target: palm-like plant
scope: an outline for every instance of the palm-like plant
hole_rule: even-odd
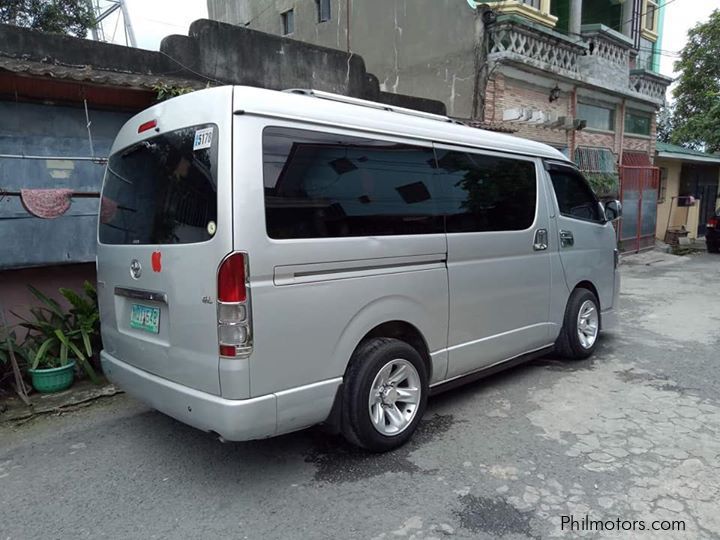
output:
[[[59,303],[32,286],[28,286],[30,291],[43,305],[30,308],[32,319],[16,315],[24,321],[21,325],[29,330],[25,344],[31,369],[60,367],[68,364],[70,355],[74,356],[80,366],[94,383],[100,382],[89,360],[93,355],[93,343],[99,335],[99,316],[96,291],[88,281],[84,283],[84,296],[69,289],[61,288],[60,292],[72,306],[69,311],[63,310]]]

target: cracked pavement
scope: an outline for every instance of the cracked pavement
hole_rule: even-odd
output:
[[[387,455],[364,454],[316,428],[266,441],[225,444],[151,410],[123,394],[58,417],[39,418],[21,426],[0,425],[0,540],[34,538],[337,538],[370,539],[611,537],[616,538],[720,538],[720,383],[720,257],[706,254],[655,264],[624,264],[620,329],[604,336],[593,359],[568,363],[548,357],[431,399],[419,432],[407,446]],[[561,517],[572,514],[575,519],[685,520],[686,532],[632,531],[584,532],[561,530]]]

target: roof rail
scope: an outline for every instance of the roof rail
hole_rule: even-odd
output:
[[[438,121],[462,124],[461,122],[446,116],[400,107],[390,105],[378,102],[356,98],[328,92],[310,89],[300,89],[295,88],[283,90],[283,92],[303,95],[316,98],[339,102],[391,112],[424,118]]]

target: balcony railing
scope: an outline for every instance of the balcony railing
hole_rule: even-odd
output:
[[[587,42],[592,56],[615,65],[627,71],[629,64],[630,52],[633,48],[633,43],[631,39],[601,24],[594,25],[582,25],[582,39]]]
[[[558,72],[574,78],[579,74],[578,58],[586,50],[584,46],[572,41],[560,34],[523,21],[517,17],[511,16],[498,21],[490,30],[490,39],[489,60],[495,60],[508,59],[530,64],[542,70]]]
[[[572,80],[659,105],[663,103],[665,90],[670,83],[670,79],[646,70],[630,70],[630,61],[633,50],[632,42],[625,36],[601,25],[583,26],[582,39],[576,40],[547,28],[513,15],[500,16],[495,24],[489,27],[489,48],[488,61],[493,62],[520,64]]]
[[[647,70],[632,70],[630,73],[630,90],[648,97],[660,103],[664,102],[666,90],[672,79]]]

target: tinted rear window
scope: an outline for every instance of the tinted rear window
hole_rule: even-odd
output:
[[[99,230],[99,241],[106,244],[181,244],[207,241],[214,235],[217,223],[217,126],[209,124],[190,127],[159,135],[118,152],[109,159],[102,197]]]

